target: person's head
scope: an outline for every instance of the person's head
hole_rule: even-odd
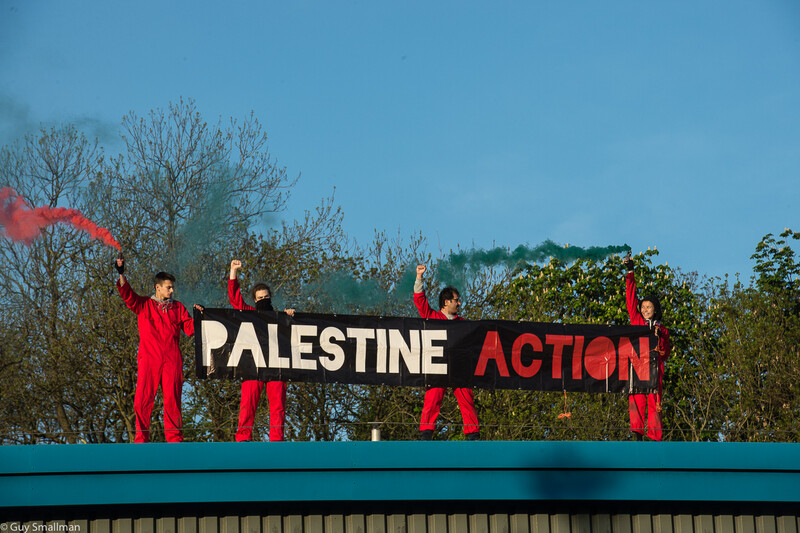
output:
[[[169,273],[163,272],[159,272],[154,276],[155,296],[160,299],[168,299],[172,297],[174,290],[175,277]]]
[[[455,288],[448,286],[441,291],[439,297],[439,307],[442,312],[451,315],[456,315],[461,303],[459,293]]]
[[[271,299],[271,290],[267,284],[259,283],[252,288],[251,294],[255,303],[256,309],[261,310],[272,310]]]
[[[660,321],[662,320],[662,312],[660,302],[657,296],[647,296],[640,301],[640,313],[645,320]]]
[[[268,285],[263,283],[257,283],[251,291],[251,295],[254,301],[257,302],[260,300],[267,298],[271,298],[271,291]]]

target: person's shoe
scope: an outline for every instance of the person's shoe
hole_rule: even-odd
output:
[[[419,437],[421,441],[431,441],[432,439],[433,434],[433,430],[428,429],[430,430],[424,430],[420,431],[420,437]]]
[[[481,440],[480,433],[478,432],[472,432],[474,433],[470,433],[466,434],[466,439],[469,441],[477,441]]]
[[[636,432],[632,432],[632,438],[637,441],[643,441],[644,439],[643,434]]]

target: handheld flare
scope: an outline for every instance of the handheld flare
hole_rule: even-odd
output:
[[[114,261],[114,266],[117,271],[120,275],[123,275],[125,268],[125,262],[124,255],[121,250],[117,257]]]
[[[630,249],[629,249],[624,260],[623,261],[623,265],[628,271],[632,271],[634,267],[634,261],[632,258],[632,253]]]

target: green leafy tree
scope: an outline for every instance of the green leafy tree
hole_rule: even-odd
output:
[[[800,238],[800,234],[787,229],[777,238],[768,233],[758,244],[752,257],[756,262],[751,284],[721,282],[715,287],[708,319],[714,326],[715,341],[706,345],[707,358],[715,363],[713,369],[713,390],[706,395],[720,406],[714,426],[719,438],[728,441],[800,441],[800,390],[797,384],[797,376],[800,371],[800,317],[798,313],[798,276],[800,265],[789,242]]]
[[[795,241],[800,240],[800,233],[791,230],[787,227],[777,239],[770,233],[763,237],[756,247],[755,253],[750,258],[756,260],[754,271],[756,275],[755,283],[756,287],[765,293],[787,298],[787,303],[791,304],[792,310],[796,312],[794,302],[800,294],[800,263],[795,257],[795,253],[790,244],[790,239]]]

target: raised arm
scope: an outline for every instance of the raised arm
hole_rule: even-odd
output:
[[[426,270],[426,265],[418,265],[416,269],[416,279],[413,291],[414,291],[413,300],[418,310],[419,314],[422,318],[429,318],[436,317],[436,312],[430,308],[423,286],[423,275]]]
[[[634,261],[629,255],[623,263],[627,269],[626,276],[626,306],[632,324],[638,324],[645,323],[639,311],[639,303],[636,290],[636,286],[634,274]]]
[[[634,273],[631,271],[626,274],[626,305],[631,322],[637,322],[643,320],[638,308],[639,302],[637,295]]]
[[[121,296],[127,307],[135,313],[139,313],[145,304],[147,298],[141,296],[134,292],[124,275],[125,266],[123,257],[117,257],[115,264],[115,268],[119,274],[119,278],[116,285]]]
[[[242,268],[242,262],[235,259],[231,261],[230,268],[229,279],[233,280],[237,279],[238,275],[238,271]]]
[[[242,268],[242,264],[240,260],[232,260],[230,267],[230,271],[228,285],[228,290],[229,302],[235,309],[244,310],[254,310],[255,308],[245,303],[241,295],[240,287],[238,281],[238,271]]]

